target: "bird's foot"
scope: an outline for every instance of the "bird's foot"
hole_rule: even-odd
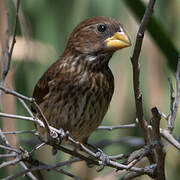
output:
[[[59,136],[61,140],[61,141],[66,140],[68,139],[69,135],[69,131],[64,131],[61,127],[59,130],[60,134],[59,132]]]
[[[53,130],[51,130],[50,133],[47,134],[47,141],[45,142],[52,144],[50,145],[57,144],[61,141],[60,140],[57,132]]]
[[[69,131],[64,131],[61,127],[58,132],[55,132],[55,135],[51,135],[51,138],[55,140],[54,141],[57,143],[55,144],[61,144],[63,140],[67,140],[69,135]]]
[[[109,163],[110,159],[109,156],[104,153],[101,149],[97,148],[98,149],[96,153],[96,158],[97,158],[101,160],[100,163],[100,164],[97,170],[99,172],[103,170],[105,165]]]
[[[50,138],[51,143],[55,144],[59,144],[58,145],[62,143],[62,141],[68,139],[69,133],[69,131],[66,131],[66,133],[63,129],[59,129],[59,132],[55,134],[57,135],[55,136],[51,136],[51,140]],[[55,155],[57,154],[57,149],[53,147],[52,150],[52,154]]]
[[[87,146],[94,150],[96,154],[96,158],[97,158],[101,160],[100,165],[97,170],[99,172],[103,170],[105,165],[109,163],[110,159],[109,156],[104,153],[101,149],[96,147],[97,146],[91,145],[93,144],[86,143]]]

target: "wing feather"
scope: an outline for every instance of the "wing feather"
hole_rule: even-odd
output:
[[[57,73],[57,67],[59,63],[59,60],[57,61],[50,66],[41,77],[37,83],[34,89],[33,93],[33,97],[35,100],[37,104],[41,104],[43,102],[43,98],[49,93],[49,82],[54,79],[57,74],[56,71]],[[34,108],[32,106],[32,111],[35,112],[36,112]]]

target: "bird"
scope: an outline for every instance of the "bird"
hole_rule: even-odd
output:
[[[49,125],[57,129],[62,129],[69,132],[69,136],[80,143],[86,143],[91,135],[101,123],[108,109],[114,90],[114,78],[111,70],[109,67],[109,62],[113,54],[118,50],[131,46],[130,38],[120,22],[110,17],[99,16],[97,17],[93,17],[86,19],[76,26],[69,38],[65,49],[60,58],[49,67],[41,77],[35,86],[33,93],[33,97],[48,121]],[[46,129],[36,125],[36,128],[42,140],[47,141],[47,137],[48,137]],[[39,119],[42,118],[40,114],[34,110],[34,112]]]

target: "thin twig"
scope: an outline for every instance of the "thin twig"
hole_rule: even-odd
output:
[[[151,175],[151,173],[154,171],[144,171],[144,168],[140,168],[132,167],[130,169],[130,167],[119,163],[114,161],[109,158],[108,163],[107,161],[105,165],[113,167],[119,169],[124,169],[137,172],[143,172],[143,173]],[[101,156],[99,157],[97,157],[96,153],[93,153],[92,151],[87,148],[82,144],[78,142],[77,142],[71,138],[69,137],[68,136],[68,140],[74,144],[81,147],[82,151],[83,150],[90,155],[95,158],[99,158],[102,161]],[[97,163],[99,164],[99,163],[101,164],[102,162]]]
[[[20,153],[20,151],[14,148],[5,146],[4,145],[0,145],[0,148],[11,151],[18,153]]]
[[[39,180],[30,172],[28,172],[27,175],[30,179],[35,180]],[[28,169],[25,164],[25,163],[21,161],[20,164],[25,170]]]
[[[38,122],[40,122],[40,120],[35,119],[31,117],[29,117],[18,115],[9,114],[0,112],[0,117],[12,118],[17,119],[29,121],[40,124],[43,124]]]
[[[172,123],[174,127],[174,122],[176,118],[178,108],[180,99],[180,54],[178,57],[178,62],[176,74],[176,95],[177,93],[176,98],[175,104],[174,111],[172,119],[173,122]]]
[[[7,146],[8,147],[10,147],[10,145],[3,133],[0,127],[0,136],[2,143],[3,144]]]
[[[132,124],[121,125],[111,126],[100,126],[96,129],[99,130],[109,130],[109,131],[118,129],[129,128],[133,128],[137,126],[136,123],[132,123]]]
[[[160,132],[162,137],[166,140],[172,145],[179,150],[180,150],[180,143],[174,138],[172,134],[170,134],[169,130],[163,129],[160,128]]]
[[[11,165],[14,165],[20,162],[21,159],[19,158],[15,158],[15,159],[10,161],[4,162],[0,164],[0,169]]]
[[[33,99],[34,98],[29,98],[21,94],[16,92],[17,91],[11,90],[10,90],[2,86],[0,86],[0,89],[6,93],[6,94],[10,94],[14,96],[29,102],[32,103]]]
[[[59,172],[58,168],[72,163],[77,162],[80,160],[77,158],[73,158],[73,159],[66,161],[62,162],[52,165],[47,165],[43,163],[40,163],[42,164],[36,167],[32,167],[24,170],[13,175],[11,175],[7,177],[2,179],[2,180],[6,180],[15,179],[20,176],[22,176],[30,172],[33,172],[39,170],[54,170],[58,172]]]
[[[10,50],[8,54],[8,60],[7,73],[9,71],[11,60],[12,55],[15,43],[16,43],[16,36],[17,28],[18,16],[19,10],[20,0],[17,0],[16,11],[15,23],[14,27],[13,36],[12,42],[10,48]]]
[[[3,68],[2,77],[0,85],[2,85],[3,87],[4,83],[7,73],[7,61],[8,57],[9,43],[9,18],[7,13],[6,18],[7,25],[6,36],[5,47],[3,55]],[[0,97],[1,95],[1,90],[0,92]]]
[[[43,146],[47,144],[43,142],[44,143],[39,144],[33,148],[30,152],[31,155],[34,151],[35,151],[39,149]]]
[[[18,99],[26,110],[31,117],[35,117],[34,116],[29,107],[28,107],[24,101],[25,100],[23,100],[20,98],[18,98]]]
[[[1,167],[5,167],[11,165],[13,165],[19,162],[22,167],[26,169],[27,169],[26,165],[20,160],[22,159],[19,159],[19,156],[20,152],[19,150],[17,154],[17,152],[13,152],[10,154],[6,154],[0,155],[0,158],[4,158],[2,157],[7,158],[12,157],[16,158],[12,161],[5,162],[0,165]],[[12,148],[11,147],[8,141],[4,135],[4,134],[1,130],[0,128],[0,135],[2,143],[8,147]],[[33,180],[37,180],[32,173],[27,173],[28,176]]]
[[[72,151],[68,149],[61,146],[57,146],[53,144],[51,145],[57,149],[59,149],[67,153],[80,158],[81,159],[86,161],[87,162],[92,164],[99,165],[102,163],[101,160],[101,158],[99,162],[95,160],[88,158],[81,154],[74,151]],[[111,160],[105,165],[116,168],[117,169],[122,169],[124,168],[128,170],[138,172],[142,172],[146,174],[150,174],[150,176],[152,172],[153,174],[153,170],[149,171],[144,170],[144,168],[138,168],[132,167],[130,170],[128,166],[115,162]],[[0,89],[4,90],[5,92],[16,96],[23,99],[31,102],[33,101],[32,98],[27,98],[27,97],[20,94],[14,91],[11,91],[3,87],[0,87]],[[80,147],[86,152],[90,155],[94,157],[95,158],[97,158],[95,153],[92,152],[87,148],[83,145],[81,143]],[[29,119],[29,120],[33,121],[33,118],[31,117],[26,117],[24,118],[23,116],[9,115],[3,113],[3,114],[0,115],[5,115],[10,117],[13,118]],[[51,129],[59,134],[61,134],[62,133],[58,130],[50,126],[50,130]],[[80,143],[73,140],[74,139],[68,139],[76,145],[79,145]],[[23,173],[31,172],[31,170],[28,171],[24,171]],[[38,169],[38,168],[35,170],[39,170],[42,168]],[[111,158],[114,160],[114,157]],[[33,171],[34,171],[34,169],[32,170]],[[35,122],[37,122],[36,120]],[[15,177],[14,175],[13,177]],[[18,175],[19,177],[19,174]]]
[[[7,17],[7,26],[6,39],[6,43],[4,57],[4,64],[3,68],[2,79],[0,84],[2,85],[0,86],[3,86],[7,75],[9,71],[11,62],[12,54],[14,47],[14,46],[16,42],[16,34],[17,28],[18,16],[19,8],[20,0],[17,0],[16,13],[15,19],[15,23],[13,33],[12,37],[13,36],[12,42],[10,47],[10,51],[9,48],[8,44],[9,42],[9,29],[8,14]]]
[[[6,88],[5,88],[2,86],[0,86],[0,89],[4,91],[6,94],[10,94],[15,96],[19,98],[27,101],[33,104],[38,113],[42,118],[42,120],[47,131],[50,136],[51,132],[48,121],[47,120],[40,108],[39,106],[35,101],[35,99],[31,98],[29,98],[21,94],[14,91],[15,90],[10,90]]]
[[[176,117],[178,109],[180,98],[180,78],[179,80],[180,72],[180,56],[179,54],[178,61],[176,75],[176,97],[175,99],[173,92],[174,94],[173,84],[172,86],[172,81],[169,77],[170,81],[169,79],[170,88],[171,100],[170,109],[170,113],[168,121],[168,129],[170,130],[171,134],[174,128],[174,124]],[[175,100],[175,104],[174,102]]]
[[[167,120],[168,120],[168,116],[163,113],[164,112],[159,112],[162,117]]]
[[[155,0],[150,0],[142,20],[137,34],[136,41],[133,54],[131,58],[132,65],[133,69],[133,79],[134,91],[136,107],[136,115],[144,135],[145,143],[148,144],[150,143],[150,139],[148,131],[147,123],[145,119],[144,118],[143,112],[142,95],[140,88],[140,72],[139,61],[139,57],[141,50],[144,34],[144,33],[152,15],[153,9],[155,2]]]
[[[33,133],[33,134],[37,131],[35,130],[23,130],[21,131],[11,131],[1,132],[5,135],[10,134],[20,134],[29,133]]]
[[[0,158],[4,158],[15,157],[18,155],[16,154],[0,154]]]
[[[168,118],[168,126],[170,130],[172,125],[171,124],[171,120],[173,115],[174,107],[175,96],[174,95],[174,90],[172,80],[173,79],[169,77],[168,79],[169,83],[170,91],[170,112]]]

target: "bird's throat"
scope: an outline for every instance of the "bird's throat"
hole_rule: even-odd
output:
[[[104,68],[108,68],[109,61],[111,58],[113,54],[114,53],[101,53],[89,54],[85,54],[78,52],[65,51],[63,56],[66,64],[70,64],[69,65],[74,67],[79,68],[83,71],[100,71],[104,69]],[[64,58],[66,57],[68,57],[68,58]]]
[[[82,58],[84,62],[84,65],[89,68],[96,71],[99,71],[103,69],[108,67],[109,61],[112,56],[112,54],[100,54],[96,55],[86,55],[83,57]]]

